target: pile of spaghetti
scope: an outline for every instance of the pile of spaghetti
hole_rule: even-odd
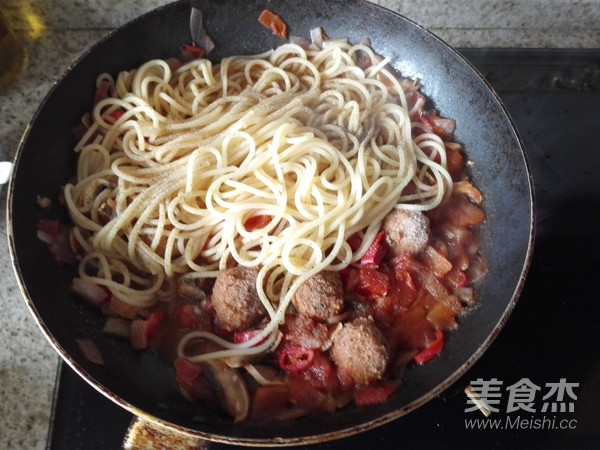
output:
[[[346,40],[331,40],[321,47],[287,43],[262,55],[225,57],[218,65],[201,58],[182,65],[157,59],[115,77],[100,75],[97,86],[106,86],[107,94],[96,102],[87,131],[75,148],[79,155],[76,181],[64,187],[65,199],[74,224],[73,235],[82,251],[78,277],[95,283],[121,301],[136,307],[149,307],[169,294],[170,279],[214,278],[229,266],[259,267],[256,289],[268,315],[268,322],[256,336],[237,345],[204,331],[202,337],[221,343],[223,350],[198,356],[195,360],[262,352],[274,343],[295,290],[308,278],[324,269],[338,271],[359,260],[372,244],[386,215],[393,209],[432,210],[451,194],[452,180],[446,168],[446,153],[443,141],[424,126],[416,138],[410,116],[423,107],[418,83],[400,78],[367,44],[352,45]],[[361,246],[352,249],[347,238],[359,235]]]

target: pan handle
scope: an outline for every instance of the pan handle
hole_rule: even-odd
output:
[[[11,174],[13,169],[13,163],[7,160],[7,156],[3,148],[0,145],[0,186],[6,184],[10,179]]]
[[[210,441],[194,436],[165,427],[155,422],[138,416],[134,416],[124,439],[122,449],[125,450],[159,450],[163,449],[178,450],[210,450]]]
[[[2,185],[8,182],[13,168],[13,163],[6,161],[0,161],[0,185]]]

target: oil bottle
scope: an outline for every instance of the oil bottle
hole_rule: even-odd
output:
[[[27,57],[24,47],[10,27],[6,18],[0,10],[0,91],[4,90],[8,86],[13,83],[23,70],[26,64]]]

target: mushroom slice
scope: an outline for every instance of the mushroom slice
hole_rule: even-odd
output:
[[[113,182],[104,178],[97,178],[88,184],[85,188],[81,194],[80,198],[80,202],[81,206],[87,209],[90,209],[94,201],[104,190],[109,189],[113,189],[115,185]]]
[[[225,362],[218,360],[204,361],[202,365],[204,372],[215,391],[219,400],[221,407],[234,418],[235,423],[242,422],[247,416],[249,411],[250,401],[248,391],[246,384],[238,370],[230,367]]]

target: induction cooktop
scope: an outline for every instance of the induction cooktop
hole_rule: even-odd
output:
[[[342,440],[303,447],[307,449],[373,449],[382,450],[404,448],[540,448],[549,449],[600,448],[600,352],[598,348],[597,322],[600,317],[600,291],[597,272],[600,267],[600,110],[600,50],[499,50],[461,49],[461,53],[481,72],[498,93],[510,113],[523,140],[534,178],[537,215],[537,229],[533,259],[522,295],[506,326],[482,358],[462,377],[442,394],[417,410],[382,427]],[[118,449],[132,418],[130,414],[99,394],[64,364],[59,370],[48,449],[90,450]],[[469,385],[485,394],[493,412],[487,417],[470,403],[464,391]],[[217,449],[233,448],[215,443]]]

